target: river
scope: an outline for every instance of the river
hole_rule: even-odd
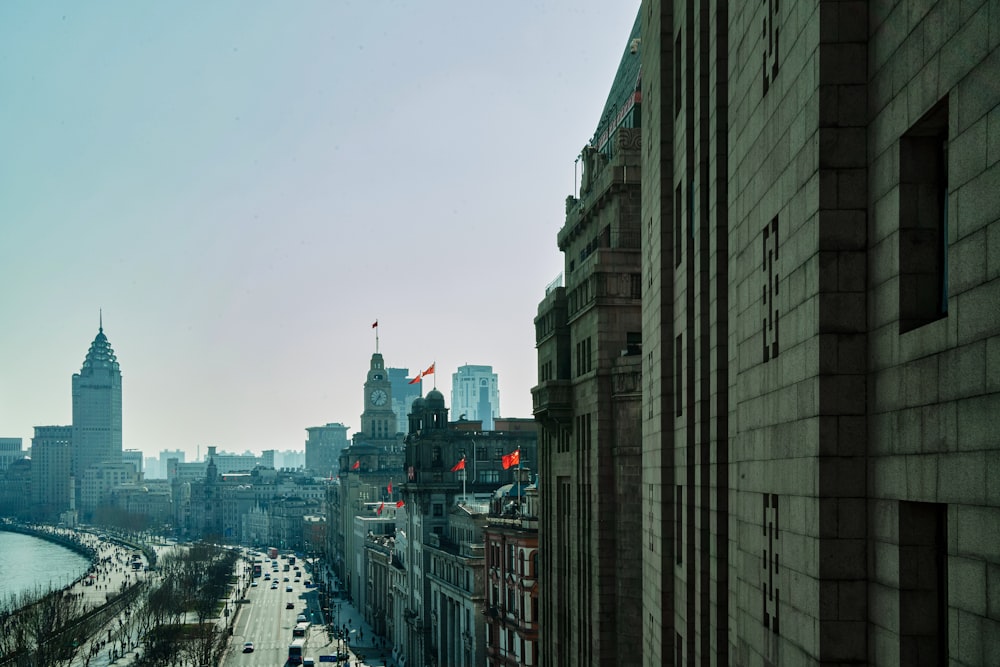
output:
[[[4,604],[13,596],[17,596],[26,591],[43,593],[49,590],[58,589],[74,581],[86,572],[90,564],[87,558],[61,545],[39,538],[14,532],[0,531],[0,557],[3,563],[3,576],[0,576],[0,604]]]

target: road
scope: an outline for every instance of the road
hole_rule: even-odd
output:
[[[231,645],[223,661],[224,667],[253,667],[262,666],[273,667],[286,664],[289,645],[293,639],[292,633],[298,614],[305,612],[308,618],[312,616],[309,607],[316,608],[316,592],[303,584],[310,577],[300,569],[283,572],[282,567],[286,561],[279,559],[277,571],[272,566],[273,561],[258,555],[262,562],[262,577],[257,580],[258,586],[248,588],[246,600],[239,603]],[[320,625],[310,628],[306,638],[307,656],[312,656],[308,649],[311,645],[322,646],[326,644],[327,636]],[[244,642],[254,642],[253,653],[243,653]],[[272,588],[271,582],[276,580],[279,586]],[[293,604],[291,609],[286,608],[289,602]]]

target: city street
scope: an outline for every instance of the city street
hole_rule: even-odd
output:
[[[248,588],[246,601],[239,603],[231,644],[223,662],[224,667],[270,667],[287,664],[290,643],[295,639],[292,634],[298,614],[304,614],[311,625],[306,635],[303,657],[311,657],[319,666],[322,656],[336,656],[339,650],[346,651],[347,661],[351,667],[396,667],[391,657],[391,646],[376,639],[371,628],[361,620],[361,616],[347,600],[339,600],[332,609],[331,631],[338,623],[347,630],[346,640],[342,641],[332,634],[328,634],[320,606],[318,591],[314,586],[306,587],[303,582],[311,581],[314,573],[304,569],[283,571],[284,560],[279,558],[276,572],[269,558],[258,556],[262,561],[262,575],[257,586]],[[243,653],[245,642],[253,642],[253,653]],[[272,590],[271,583],[277,577],[278,587]],[[294,606],[290,609],[286,608],[289,601]],[[299,568],[307,567],[299,561]],[[263,578],[270,573],[271,579]],[[285,591],[290,585],[292,592]],[[289,582],[283,581],[287,575]]]

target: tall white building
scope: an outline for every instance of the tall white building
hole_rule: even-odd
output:
[[[498,384],[497,376],[493,371],[492,366],[476,365],[465,365],[459,367],[452,377],[452,416],[458,420],[465,419],[472,421],[481,420],[484,430],[492,430],[494,426],[494,419],[500,416]]]
[[[96,463],[122,463],[122,380],[119,364],[101,326],[85,358],[80,372],[72,376],[72,440],[73,452],[72,471],[78,483],[82,478],[84,469]]]

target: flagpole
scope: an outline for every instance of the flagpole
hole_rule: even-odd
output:
[[[375,331],[376,351],[376,355],[379,351],[379,346],[378,325],[378,321],[377,319],[374,327]]]
[[[466,486],[467,472],[463,466],[462,472],[463,488],[463,502],[467,504]]]
[[[520,446],[517,450],[518,454],[518,468],[517,472],[518,480],[518,496],[519,514],[522,510],[521,487],[521,467]]]

